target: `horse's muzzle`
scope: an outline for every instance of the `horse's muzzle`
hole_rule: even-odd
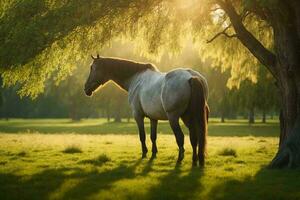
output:
[[[84,91],[87,96],[91,96],[92,94],[92,90],[85,88]]]

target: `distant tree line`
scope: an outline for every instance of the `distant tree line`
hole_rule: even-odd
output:
[[[130,121],[131,115],[131,111],[128,102],[126,92],[120,89],[114,83],[110,82],[100,89],[102,92],[97,92],[90,98],[86,97],[83,92],[83,86],[88,68],[83,70],[78,68],[73,74],[67,78],[58,86],[53,83],[48,84],[45,92],[36,99],[33,100],[27,97],[21,99],[16,92],[18,88],[1,89],[1,98],[0,117],[5,119],[12,118],[69,118],[73,120],[79,120],[82,118],[92,118],[105,117],[109,121],[113,121],[120,122],[123,117]],[[229,71],[220,72],[220,68],[212,68],[202,64],[196,65],[195,69],[201,72],[207,77],[210,91],[209,100],[209,104],[211,112],[210,117],[219,117],[221,122],[225,122],[225,119],[234,119],[240,117],[248,118],[250,123],[254,123],[256,116],[260,116],[262,122],[266,122],[266,115],[271,116],[278,115],[279,107],[277,90],[273,79],[263,67],[259,68],[256,84],[248,80],[242,81],[239,88],[233,88],[229,89],[226,84],[230,75]]]

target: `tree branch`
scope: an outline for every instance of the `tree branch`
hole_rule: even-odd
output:
[[[235,34],[230,35],[226,32],[231,26],[231,24],[228,26],[222,31],[218,33],[213,37],[211,39],[207,40],[207,43],[211,43],[212,42],[221,35],[223,35],[229,38],[233,38],[238,36]]]
[[[251,33],[247,30],[242,22],[242,20],[241,16],[237,13],[230,0],[216,0],[217,4],[223,9],[228,16],[235,31],[237,37],[248,50],[264,65],[269,69],[272,74],[276,77],[276,72],[275,68],[276,60],[276,55],[274,54],[263,46]]]
[[[218,7],[211,9],[210,12],[215,12],[219,10],[222,10],[222,8]]]
[[[230,35],[226,32],[231,26],[232,28],[232,24],[229,25],[222,31],[218,33],[213,37],[211,39],[207,40],[207,43],[211,43],[212,42],[221,35],[223,35],[227,37],[228,38],[236,38],[237,36],[237,34],[234,34]],[[247,11],[243,13],[241,17],[242,21],[251,13],[249,12],[247,12]],[[223,8],[219,8],[217,9],[221,9]]]

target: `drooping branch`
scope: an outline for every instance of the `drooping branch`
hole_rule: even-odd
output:
[[[231,24],[228,26],[222,31],[218,33],[213,37],[211,39],[207,40],[207,43],[211,43],[212,42],[221,35],[223,35],[229,38],[233,38],[238,36],[235,34],[230,35],[226,32],[231,26]]]
[[[228,38],[236,38],[237,36],[237,34],[233,34],[229,35],[227,32],[227,31],[231,26],[232,28],[232,24],[229,25],[222,31],[218,33],[213,37],[211,39],[207,40],[207,43],[211,43],[213,41],[218,37],[221,35],[223,35],[227,37]],[[249,12],[244,12],[242,15],[241,20],[242,18],[242,21],[251,13]],[[220,7],[219,9],[221,9]]]
[[[274,76],[276,79],[277,75],[275,68],[276,59],[276,55],[274,54],[263,46],[253,35],[253,34],[248,31],[242,22],[242,17],[237,13],[230,0],[216,0],[217,4],[223,9],[228,16],[236,33],[237,38],[242,42],[242,44],[264,65],[265,65]]]

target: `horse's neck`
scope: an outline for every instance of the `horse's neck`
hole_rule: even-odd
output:
[[[110,79],[116,83],[125,90],[128,91],[133,83],[134,82],[136,81],[137,77],[145,71],[147,70],[139,71],[132,70],[132,65],[137,64],[135,63],[131,63],[133,64],[126,62],[127,63],[123,63],[118,60],[112,60],[111,62],[111,66]]]

